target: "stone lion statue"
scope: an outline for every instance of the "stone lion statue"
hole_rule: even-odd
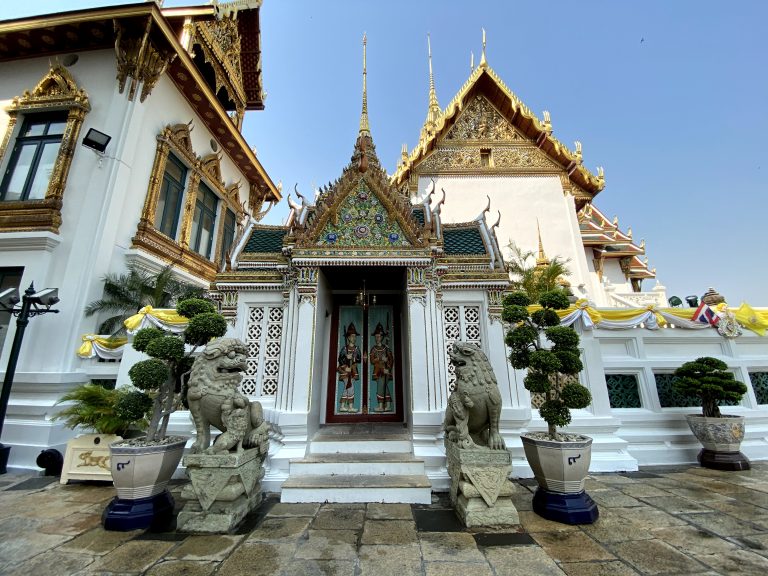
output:
[[[455,442],[462,448],[469,448],[477,446],[486,446],[495,450],[505,450],[505,443],[499,432],[499,423],[501,411],[501,397],[495,376],[487,357],[478,346],[462,342],[455,342],[449,352],[450,361],[456,368],[456,389],[450,395],[443,425],[448,440]]]
[[[193,453],[204,452],[214,454],[258,447],[265,455],[268,447],[268,423],[264,420],[262,407],[259,402],[252,402],[237,389],[242,379],[241,372],[246,370],[247,347],[243,342],[234,338],[220,338],[208,344],[205,349],[195,360],[192,367],[188,384],[187,398],[190,411],[195,424],[197,437],[191,449]],[[222,431],[210,448],[210,425]]]

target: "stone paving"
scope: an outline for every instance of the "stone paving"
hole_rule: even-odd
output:
[[[61,485],[46,478],[8,475],[0,477],[0,574],[68,575],[73,574],[223,576],[239,575],[452,576],[568,575],[572,576],[677,575],[768,575],[768,462],[756,462],[750,472],[719,472],[696,467],[648,468],[636,473],[594,474],[587,480],[587,489],[600,507],[600,518],[594,525],[570,526],[546,521],[531,511],[533,481],[520,480],[515,500],[523,526],[499,529],[465,530],[458,524],[443,495],[436,495],[431,507],[396,504],[282,504],[272,497],[247,520],[237,535],[191,535],[178,533],[106,532],[99,526],[101,512],[114,493],[112,485],[77,484]]]

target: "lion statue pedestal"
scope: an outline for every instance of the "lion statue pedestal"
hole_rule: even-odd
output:
[[[506,450],[504,441],[499,432],[499,422],[501,410],[501,397],[493,371],[487,358],[480,348],[471,344],[456,341],[449,352],[450,359],[456,370],[456,388],[449,398],[443,427],[445,431],[445,445],[451,486],[450,497],[457,514],[467,527],[519,524],[519,516],[511,498],[517,487],[508,479],[511,472],[511,454]]]
[[[190,412],[196,427],[197,439],[183,462],[191,483],[183,488],[181,496],[185,503],[177,519],[177,530],[186,532],[225,533],[233,531],[246,515],[262,502],[261,480],[264,475],[263,463],[268,451],[268,423],[264,421],[262,408],[259,402],[252,402],[237,390],[242,378],[241,374],[246,368],[247,349],[244,343],[235,338],[221,338],[210,343],[195,361],[190,374],[187,395]],[[211,424],[222,432],[209,447]]]

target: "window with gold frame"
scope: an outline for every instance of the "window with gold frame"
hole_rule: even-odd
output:
[[[225,241],[225,220],[229,212],[233,212],[239,222],[246,214],[239,200],[239,183],[225,186],[221,174],[220,155],[215,152],[198,158],[193,148],[190,135],[191,123],[185,124],[167,125],[157,137],[158,145],[140,222],[133,242],[134,246],[141,247],[164,260],[173,262],[191,272],[212,280],[220,266],[222,245]],[[215,223],[210,249],[202,250],[193,237],[199,190],[209,190],[216,196]],[[162,198],[169,163],[183,166],[185,172],[183,198],[179,205],[179,213],[158,217],[158,210],[166,211],[167,207]],[[175,218],[179,226],[163,226],[161,222],[166,222]]]
[[[0,232],[19,231],[47,231],[58,233],[61,222],[61,210],[68,176],[77,141],[85,116],[91,110],[87,93],[78,87],[73,77],[63,66],[55,64],[31,91],[25,91],[21,96],[15,97],[6,109],[9,119],[6,131],[0,146],[0,165],[3,169],[2,183],[4,190],[3,199],[0,203]],[[28,144],[35,150],[29,166],[19,164],[22,151],[17,145]],[[8,193],[14,174],[25,179],[17,194],[12,190]],[[29,171],[40,169],[42,161],[45,175],[36,176]],[[34,130],[44,126],[42,137],[38,138]],[[56,126],[55,138],[50,133],[52,124]]]

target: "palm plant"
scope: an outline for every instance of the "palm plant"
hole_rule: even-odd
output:
[[[539,256],[534,251],[524,250],[514,243],[510,242],[507,246],[511,254],[507,259],[507,270],[511,276],[511,288],[516,291],[521,291],[526,293],[532,302],[537,302],[543,293],[559,289],[561,278],[571,275],[567,265],[570,260],[558,257],[548,260],[541,249]]]
[[[104,276],[104,294],[102,298],[91,302],[86,306],[85,313],[88,317],[97,314],[112,314],[100,323],[98,330],[102,334],[121,335],[125,330],[123,323],[127,318],[136,313],[145,306],[156,308],[166,308],[173,307],[175,303],[187,298],[202,296],[202,289],[173,278],[173,268],[169,265],[155,274],[133,263],[128,265],[128,272],[121,274],[108,274]]]

